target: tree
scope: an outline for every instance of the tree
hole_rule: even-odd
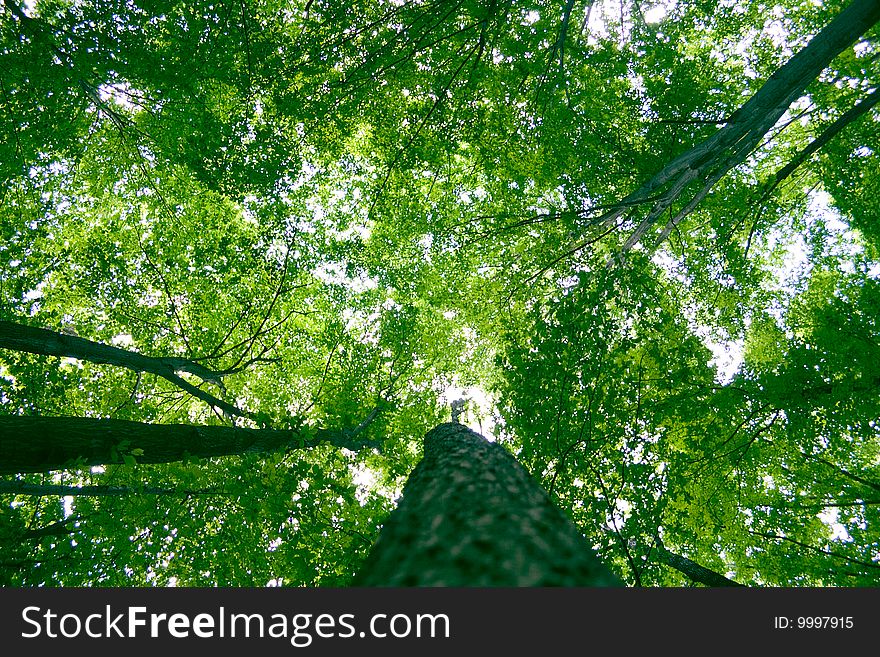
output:
[[[588,542],[502,447],[492,444],[459,423],[441,424],[425,436],[424,458],[410,476],[398,506],[386,522],[355,583],[366,586],[602,586],[620,583],[593,555]]]
[[[754,95],[723,122],[723,127],[706,140],[676,157],[661,170],[595,220],[601,231],[605,231],[635,206],[649,205],[650,209],[622,246],[620,256],[624,255],[642,240],[643,236],[662,215],[669,211],[693,181],[698,183],[694,196],[671,216],[658,239],[662,242],[682,219],[705,198],[720,179],[748,156],[806,88],[829,64],[834,58],[880,19],[880,7],[873,0],[863,0],[852,3],[793,57],[775,72]],[[788,176],[787,168],[798,165],[791,161],[777,176],[778,181]],[[855,115],[859,115],[873,104],[869,96]],[[593,242],[592,238],[574,248],[575,252]],[[832,125],[829,129],[832,133],[838,130]]]
[[[657,560],[683,573],[695,582],[699,582],[711,587],[718,587],[741,586],[741,585],[724,576],[707,569],[687,558],[668,551],[662,545],[657,548]]]
[[[250,453],[258,454],[305,448],[324,443],[350,449],[381,446],[378,442],[358,440],[359,429],[336,431],[304,427],[288,429],[255,429],[238,427],[144,424],[121,420],[70,417],[28,417],[11,416],[0,418],[0,428],[3,438],[0,442],[0,472],[7,474],[34,472],[49,472],[71,467],[96,466],[129,462],[158,463]]]
[[[876,581],[878,529],[877,284],[877,2],[775,3],[561,3],[542,0],[237,2],[2,0],[0,18],[0,239],[0,540],[3,583],[83,585],[350,584],[380,534],[368,571],[401,554],[388,537],[414,530],[431,514],[408,510],[459,464],[425,478],[442,459],[421,441],[449,431],[450,402],[469,397],[463,419],[497,444],[463,439],[527,489],[520,466],[547,492],[533,499],[560,524],[560,554],[596,555],[622,582],[635,585],[869,585]],[[502,544],[530,545],[528,532]]]
[[[221,378],[229,372],[215,372],[190,360],[178,358],[153,358],[110,346],[99,344],[82,338],[4,321],[0,325],[0,347],[23,352],[81,359],[96,363],[107,363],[127,368],[139,373],[148,372],[162,377],[198,398],[233,416],[242,416],[243,412],[234,406],[205,392],[181,378],[177,372],[187,372],[215,385],[222,386]]]

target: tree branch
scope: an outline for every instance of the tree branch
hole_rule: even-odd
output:
[[[765,201],[774,190],[812,155],[829,142],[840,132],[863,115],[880,102],[880,88],[878,88],[828,126],[820,135],[800,151],[796,155],[787,165],[778,171],[772,183],[762,196],[760,202]]]
[[[625,213],[627,207],[643,204],[662,190],[659,198],[641,220],[616,257],[609,258],[608,265],[622,261],[624,255],[637,244],[649,229],[683,194],[686,188],[694,181],[704,181],[697,193],[671,223],[663,237],[706,196],[716,182],[735,166],[742,162],[810,83],[842,52],[880,19],[880,4],[875,0],[855,0],[841,12],[800,51],[774,73],[747,102],[742,105],[715,134],[675,158],[637,189],[621,200],[612,211],[602,215],[606,226],[614,222]]]

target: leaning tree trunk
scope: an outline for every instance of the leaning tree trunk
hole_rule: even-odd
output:
[[[773,74],[750,99],[731,115],[722,129],[675,158],[636,190],[615,204],[598,219],[605,228],[616,225],[622,216],[644,206],[649,207],[637,227],[624,244],[617,260],[638,244],[653,225],[664,216],[671,215],[656,244],[661,243],[684,217],[694,210],[726,173],[746,159],[791,105],[836,57],[880,20],[880,0],[854,0],[842,11],[803,48]],[[595,235],[590,235],[568,251],[569,255],[594,242]],[[684,203],[675,213],[672,205],[681,199]],[[684,191],[696,184],[688,200]]]
[[[397,509],[391,514],[354,584],[361,586],[611,586],[621,583],[594,555],[590,545],[565,515],[551,501],[548,495],[502,447],[492,443],[458,423],[439,425],[424,437],[424,458],[410,475]]]
[[[692,581],[700,583],[710,587],[736,587],[745,586],[680,555],[672,552],[660,545],[655,548],[655,559],[675,569],[689,577]]]
[[[139,463],[160,463],[180,461],[189,458],[204,458],[252,453],[269,453],[291,449],[312,447],[324,443],[355,450],[365,447],[379,447],[378,443],[361,438],[358,430],[332,430],[306,427],[298,430],[253,429],[236,427],[184,425],[157,425],[121,420],[73,417],[50,417],[9,416],[0,418],[0,474],[42,472],[80,467],[119,463],[133,460]]]
[[[250,415],[231,404],[212,395],[182,378],[177,372],[187,372],[215,385],[222,386],[223,372],[216,372],[190,360],[173,357],[152,357],[74,336],[12,322],[0,321],[0,348],[43,355],[74,358],[100,364],[109,364],[130,369],[134,371],[151,373],[163,378],[212,406],[220,409],[229,416],[246,417]]]

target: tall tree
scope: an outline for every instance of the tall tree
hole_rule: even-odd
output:
[[[0,165],[0,445],[4,451],[0,514],[4,583],[69,585],[348,584],[417,462],[435,463],[421,438],[448,417],[449,401],[469,395],[467,422],[512,452],[617,578],[639,586],[731,581],[749,585],[865,585],[876,581],[878,450],[877,292],[878,4],[869,0],[759,3],[600,3],[539,0],[288,2],[2,0],[0,10]],[[210,491],[224,495],[152,495],[146,491]],[[29,436],[40,453],[17,449]]]
[[[354,583],[365,586],[610,586],[620,583],[593,555],[588,542],[506,450],[459,424],[452,423],[436,426],[424,439],[424,457],[411,474],[395,511],[389,517]]]
[[[309,447],[324,443],[354,450],[365,447],[381,447],[380,443],[357,437],[375,415],[375,411],[363,425],[351,430],[337,431],[304,427],[285,429],[256,429],[240,427],[144,424],[121,420],[72,417],[0,417],[0,473],[49,472],[55,470],[129,462],[164,463],[189,459],[253,453],[262,454]]]
[[[222,387],[222,377],[229,372],[215,372],[204,366],[187,359],[163,357],[150,357],[115,347],[97,343],[79,337],[6,321],[0,321],[0,347],[29,353],[81,359],[96,363],[106,363],[128,368],[139,373],[146,372],[158,375],[200,399],[232,416],[245,416],[244,412],[233,405],[217,398],[183,379],[177,372],[185,372],[196,375],[205,382],[209,382]]]

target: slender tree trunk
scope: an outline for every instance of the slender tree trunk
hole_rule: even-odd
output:
[[[796,155],[788,164],[777,172],[772,183],[762,195],[762,200],[767,198],[775,189],[812,155],[818,151],[828,143],[838,134],[848,126],[856,121],[880,102],[880,88],[878,88],[828,126],[821,134],[800,151]]]
[[[118,420],[75,417],[38,417],[8,416],[0,418],[0,474],[39,472],[124,462],[129,459],[142,463],[160,463],[180,461],[189,458],[203,458],[251,453],[269,453],[288,449],[312,447],[324,443],[355,450],[368,446],[379,447],[376,443],[358,437],[359,430],[302,429],[296,430],[254,429],[222,426],[157,425]]]
[[[599,218],[605,227],[615,224],[623,215],[644,204],[650,208],[621,249],[621,257],[639,243],[650,228],[671,210],[674,203],[683,200],[683,205],[668,221],[657,242],[662,242],[680,221],[694,209],[729,170],[744,161],[789,107],[834,59],[880,19],[880,2],[876,0],[855,0],[841,12],[800,51],[774,73],[751,98],[738,109],[718,132],[675,158],[656,174]],[[569,252],[575,252],[593,240],[591,236]],[[685,194],[686,189],[694,189],[690,194]]]
[[[656,560],[669,566],[688,576],[691,580],[713,587],[735,587],[744,586],[683,556],[679,555],[668,550],[660,545],[656,550]]]
[[[246,417],[247,413],[193,385],[181,377],[177,372],[186,372],[221,387],[222,372],[216,372],[187,359],[171,357],[153,357],[88,340],[80,337],[6,321],[0,321],[0,348],[43,355],[74,358],[100,364],[109,364],[140,372],[152,373],[163,378],[212,406],[219,408],[230,416]]]
[[[590,545],[565,515],[552,502],[547,494],[501,446],[491,443],[460,424],[450,423],[438,426],[424,437],[424,458],[410,475],[397,509],[391,514],[354,584],[363,586],[620,586],[618,579],[595,557]]]

